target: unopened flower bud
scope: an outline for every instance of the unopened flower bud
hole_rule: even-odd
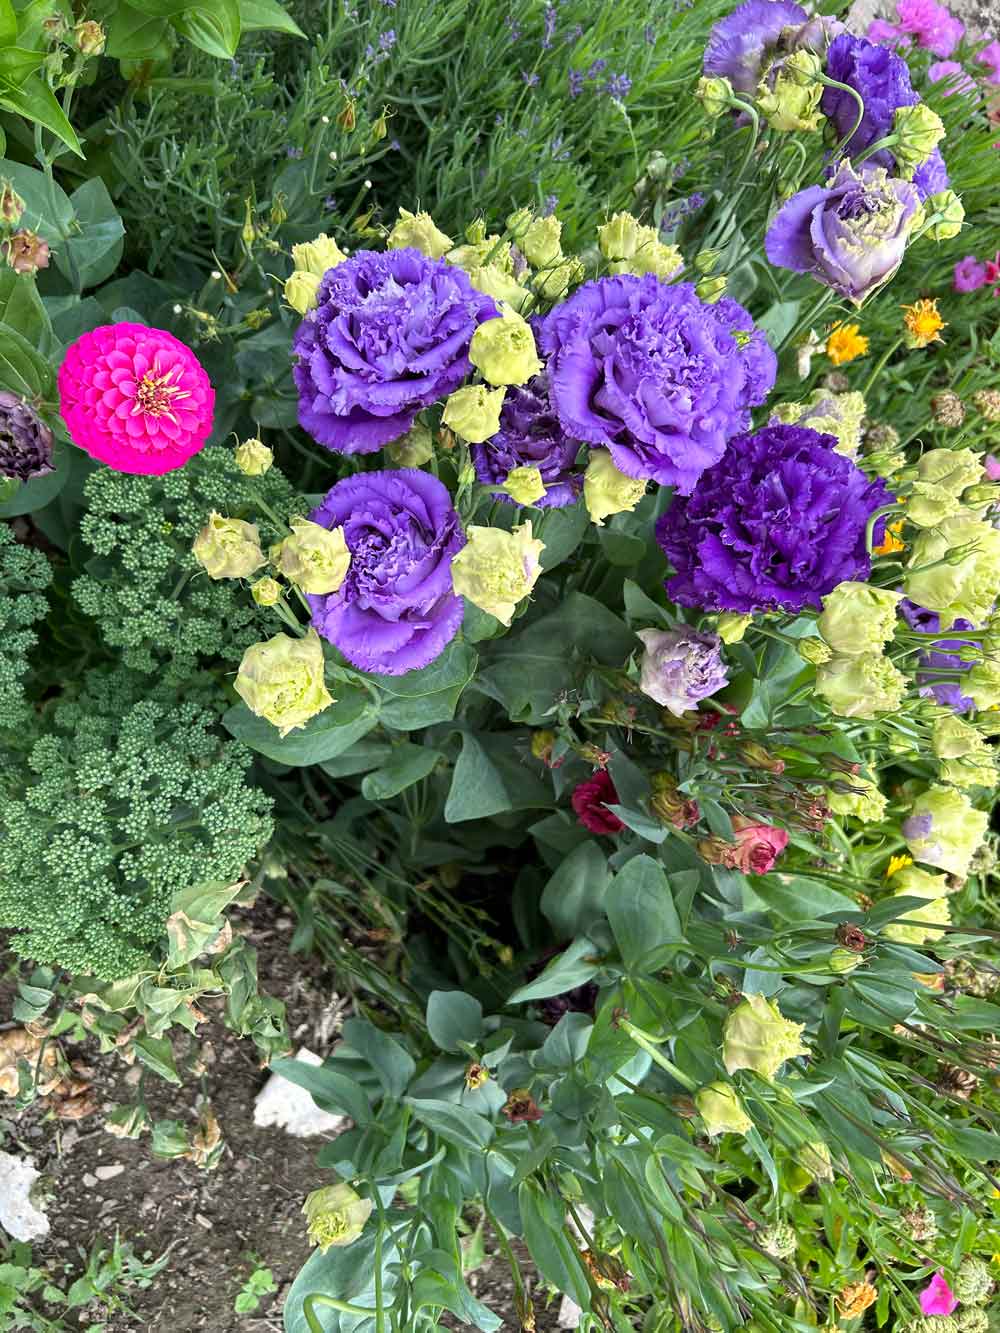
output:
[[[348,1184],[342,1182],[313,1191],[307,1197],[302,1210],[307,1220],[309,1241],[325,1253],[331,1246],[347,1246],[359,1238],[374,1207],[373,1200],[361,1198]]]
[[[270,557],[281,573],[304,592],[319,595],[336,592],[342,585],[350,567],[351,556],[342,527],[327,528],[303,518],[293,518],[290,523],[291,535],[271,548]]]
[[[693,267],[700,276],[708,276],[712,274],[723,252],[720,248],[709,248],[700,251],[694,256]]]
[[[257,605],[268,607],[275,605],[281,599],[283,592],[281,584],[272,577],[267,576],[254,583],[251,588],[251,594],[254,601]]]
[[[924,205],[929,222],[924,233],[933,241],[942,241],[952,239],[961,232],[965,216],[965,211],[961,200],[950,188],[926,198]]]
[[[50,252],[48,242],[32,230],[23,229],[14,232],[0,243],[0,249],[7,264],[19,274],[33,274],[48,267],[50,260]]]
[[[893,119],[893,131],[896,141],[892,149],[900,175],[907,179],[912,179],[915,169],[924,164],[945,134],[945,128],[941,119],[925,102],[920,101],[912,105],[897,107]]]
[[[591,449],[584,481],[584,500],[591,519],[598,526],[603,526],[604,519],[619,512],[633,511],[646,492],[646,480],[628,477],[615,466],[611,453],[604,449]]]
[[[531,224],[534,216],[533,211],[529,208],[520,208],[511,213],[506,220],[506,228],[515,241],[525,232]],[[467,239],[472,243],[476,243],[485,237],[485,224],[482,224],[482,235],[477,234],[475,238],[467,234]]]
[[[213,511],[204,527],[196,538],[191,549],[195,558],[213,580],[228,578],[246,578],[265,562],[256,525],[237,519],[229,519]]]
[[[343,107],[336,119],[337,125],[342,129],[348,132],[353,131],[356,125],[356,104],[351,98],[346,98]]]
[[[728,1132],[744,1134],[755,1127],[734,1088],[724,1081],[716,1081],[700,1089],[694,1096],[694,1104],[703,1121],[706,1133],[711,1137]]]
[[[535,1122],[543,1119],[543,1113],[526,1087],[511,1090],[506,1103],[500,1108],[511,1124],[527,1122]]]
[[[520,467],[510,470],[503,484],[503,488],[515,502],[521,505],[533,505],[545,496],[546,488],[540,470],[535,467]]]
[[[284,284],[284,298],[287,304],[300,315],[304,315],[317,306],[317,294],[321,279],[318,275],[296,269]]]
[[[701,278],[695,285],[696,295],[706,304],[711,305],[717,303],[726,292],[727,276],[720,275]]]
[[[267,472],[273,463],[273,451],[259,439],[254,436],[238,444],[234,454],[236,463],[241,472],[248,476],[260,476]]]
[[[859,954],[863,953],[868,943],[866,935],[862,928],[853,923],[843,922],[838,926],[835,934],[838,942],[841,946],[852,952]]]
[[[387,452],[395,466],[409,468],[419,468],[433,457],[433,435],[429,428],[417,421],[407,433],[387,446]]]
[[[537,269],[545,269],[557,264],[562,259],[561,242],[562,223],[553,215],[547,217],[534,219],[518,241],[519,248],[530,265]]]
[[[965,417],[965,407],[960,397],[953,390],[943,390],[932,397],[930,401],[931,412],[935,423],[948,428],[956,428],[962,425]]]
[[[454,241],[436,226],[430,214],[426,212],[412,213],[400,206],[399,211],[399,218],[390,232],[386,243],[388,249],[414,248],[430,259],[440,259],[453,248]]]
[[[504,387],[489,389],[485,384],[475,384],[458,389],[447,397],[442,418],[443,423],[470,443],[482,443],[497,433],[500,427],[500,413],[506,391]]]
[[[829,661],[833,655],[832,650],[821,638],[813,637],[804,637],[797,640],[796,649],[800,656],[806,661],[816,666],[820,666]]]
[[[1000,502],[1000,484],[983,483],[968,487],[962,494],[963,503],[973,506],[979,506],[983,505],[992,506]]]
[[[705,115],[710,119],[716,119],[727,111],[732,104],[733,88],[728,78],[710,77],[701,77],[698,83],[695,94],[702,104]]]
[[[783,773],[785,768],[785,761],[773,755],[763,746],[750,740],[741,746],[740,751],[747,764],[751,767],[761,769],[777,774]]]
[[[471,245],[479,245],[486,238],[486,225],[484,219],[480,218],[474,220],[466,227],[465,236],[466,241]]]
[[[538,357],[533,333],[527,322],[513,309],[501,307],[501,318],[485,320],[475,330],[469,348],[469,359],[491,385],[523,385],[541,370],[541,362]]]
[[[663,772],[653,773],[651,780],[652,794],[649,803],[651,812],[665,825],[679,829],[685,829],[691,827],[699,822],[701,815],[700,809],[696,801],[680,792],[675,778],[670,774]]]
[[[98,56],[104,51],[106,40],[106,34],[104,28],[99,22],[92,20],[82,20],[76,24],[73,31],[75,44],[80,53],[88,57]]]
[[[10,181],[5,179],[0,186],[0,221],[8,227],[17,228],[25,208],[25,202],[17,192]]]
[[[862,961],[861,955],[844,948],[836,948],[831,952],[828,962],[829,970],[836,974],[843,974],[853,971]]]
[[[291,246],[291,254],[294,270],[307,273],[321,279],[329,269],[337,267],[346,260],[346,256],[334,240],[326,234],[322,233],[309,242],[302,243]]]
[[[747,629],[752,622],[752,616],[748,614],[741,614],[733,612],[724,612],[718,616],[716,627],[716,633],[723,643],[732,644],[742,642]]]
[[[557,742],[556,733],[550,730],[539,730],[532,732],[530,746],[533,757],[539,760],[549,768],[554,769],[561,765],[563,759],[553,760],[553,749]]]
[[[797,1248],[797,1235],[793,1228],[786,1222],[779,1222],[763,1228],[757,1235],[757,1241],[767,1254],[779,1259],[787,1259],[793,1256]]]

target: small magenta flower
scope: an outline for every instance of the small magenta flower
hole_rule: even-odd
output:
[[[973,255],[968,255],[954,265],[953,286],[956,291],[966,294],[979,289],[987,284],[987,265],[981,262]]]
[[[618,803],[619,797],[612,778],[606,770],[600,769],[589,779],[579,784],[573,791],[571,803],[580,823],[593,834],[610,835],[621,831],[625,826],[615,813],[608,809],[608,805]]]
[[[929,1283],[921,1292],[919,1298],[922,1313],[926,1316],[951,1315],[958,1305],[958,1300],[948,1284],[942,1272],[938,1271],[934,1274]]]

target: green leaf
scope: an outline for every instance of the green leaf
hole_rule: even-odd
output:
[[[40,351],[48,352],[52,333],[49,317],[38,293],[34,277],[16,274],[11,268],[3,268],[0,272],[0,323],[20,334],[27,342]]]
[[[39,69],[44,62],[42,53],[11,46],[0,46],[0,85],[5,86],[12,83],[15,87],[22,84],[27,77]]]
[[[314,1251],[298,1274],[286,1299],[282,1316],[285,1333],[353,1333],[373,1333],[375,1320],[342,1313],[322,1305],[317,1306],[312,1321],[307,1321],[303,1309],[303,1300],[310,1294],[336,1294],[336,1299],[361,1308],[375,1308],[374,1283],[375,1261],[374,1240],[366,1235],[347,1247],[329,1247],[326,1252]],[[382,1251],[382,1290],[385,1309],[391,1308],[398,1280],[399,1260],[397,1247],[387,1238]]]
[[[99,177],[94,177],[75,191],[70,200],[75,213],[76,229],[55,253],[56,266],[78,291],[99,284],[111,276],[117,267],[123,251],[124,226],[104,183]]]
[[[50,396],[53,389],[53,375],[51,365],[21,333],[6,324],[0,324],[0,387],[7,388],[26,399],[44,399]]]
[[[461,1051],[460,1041],[475,1045],[483,1035],[483,1021],[482,1006],[475,998],[461,991],[444,991],[436,990],[431,993],[428,1000],[426,1015],[427,1028],[432,1039],[439,1048],[445,1051]]]
[[[490,1121],[479,1114],[457,1104],[438,1100],[407,1097],[402,1102],[412,1108],[415,1117],[446,1141],[458,1147],[478,1153],[488,1147],[494,1135],[494,1128]]]
[[[443,757],[439,751],[411,743],[405,743],[394,748],[388,763],[365,777],[362,783],[362,793],[366,799],[377,802],[389,800],[430,775]]]
[[[427,1306],[447,1309],[461,1320],[463,1327],[475,1327],[486,1333],[493,1333],[502,1328],[504,1322],[485,1305],[472,1296],[466,1285],[459,1267],[454,1258],[442,1250],[432,1250],[421,1253],[419,1257],[420,1271],[411,1286],[412,1306],[414,1312]]]
[[[378,684],[382,696],[381,717],[385,725],[401,731],[410,731],[453,719],[460,696],[474,675],[478,659],[476,651],[468,645],[453,640],[443,654],[427,667],[395,677],[371,674],[367,677]]]
[[[572,942],[565,950],[550,962],[538,977],[516,990],[508,999],[508,1004],[523,1003],[563,993],[587,982],[600,970],[600,963],[594,960],[594,955],[598,953],[597,947],[588,937],[580,937]]]
[[[318,1106],[333,1113],[345,1113],[359,1125],[369,1124],[373,1117],[371,1106],[365,1092],[355,1081],[331,1068],[328,1064],[314,1066],[300,1060],[283,1057],[271,1062],[272,1071],[310,1092]]]
[[[0,46],[5,47],[13,45],[18,35],[18,18],[10,0],[0,0]]]
[[[238,895],[245,881],[205,881],[177,891],[173,895],[171,902],[171,912],[182,911],[194,920],[209,923],[217,920],[225,909]]]
[[[455,767],[444,813],[446,822],[456,823],[524,809],[548,806],[552,803],[551,789],[524,765],[522,753],[514,753],[516,741],[509,737],[463,732],[462,749]]]
[[[155,60],[169,55],[173,39],[169,24],[164,18],[152,16],[126,3],[119,3],[114,11],[108,31],[107,53],[110,57],[120,60]]]
[[[40,73],[29,77],[18,88],[7,84],[0,92],[0,106],[19,114],[51,131],[75,153],[80,157],[84,156],[77,136],[49,85]]]
[[[626,966],[630,970],[639,970],[642,960],[655,950],[682,940],[683,934],[666,873],[660,864],[644,853],[633,858],[616,874],[605,895],[604,907]]]
[[[173,1049],[169,1039],[156,1037],[144,1033],[134,1039],[133,1046],[139,1062],[170,1083],[180,1085],[182,1081],[177,1071],[174,1059]]]
[[[345,1022],[343,1028],[343,1037],[348,1046],[369,1062],[378,1076],[387,1097],[397,1099],[401,1097],[415,1072],[415,1062],[402,1045],[389,1035],[365,1020],[353,1017]]]
[[[546,1193],[533,1180],[526,1180],[519,1186],[518,1199],[524,1231],[524,1240],[541,1274],[561,1292],[565,1293],[583,1309],[588,1309],[590,1304],[590,1290],[574,1247],[566,1233],[563,1202]]]
[[[349,747],[339,755],[320,764],[324,772],[335,778],[365,773],[387,764],[393,755],[395,748],[388,740],[370,736]]]
[[[222,59],[229,59],[233,57],[239,44],[241,32],[240,8],[236,0],[212,0],[211,7],[204,5],[187,8],[179,15],[169,20],[175,30],[209,55]]]
[[[275,761],[295,767],[321,763],[343,753],[369,732],[378,722],[378,714],[366,691],[343,685],[336,702],[314,717],[304,727],[291,731],[283,739],[275,727],[265,719],[254,715],[242,702],[229,709],[223,717],[223,724],[232,735],[254,750]]]
[[[594,841],[588,841],[572,850],[549,880],[541,896],[541,910],[553,926],[557,938],[568,939],[585,932],[602,915],[604,896],[610,877],[605,855]]]
[[[811,920],[831,914],[857,914],[858,904],[841,893],[820,882],[805,877],[773,872],[767,875],[754,877],[746,895],[754,896],[784,920],[793,921]]]
[[[303,32],[283,7],[274,0],[239,0],[239,12],[243,31],[265,30],[282,32],[293,36],[306,37]]]

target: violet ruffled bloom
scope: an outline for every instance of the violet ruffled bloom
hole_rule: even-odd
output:
[[[412,248],[382,252],[360,251],[325,274],[317,291],[318,306],[306,315],[295,336],[293,348],[297,361],[293,371],[299,394],[299,423],[316,441],[339,453],[370,453],[400,437],[411,427],[419,411],[455,390],[472,370],[467,350],[478,325],[500,314],[493,300],[472,287],[465,272],[440,260],[431,260]]]
[[[415,468],[361,473],[337,482],[309,518],[329,530],[341,526],[352,558],[346,579],[336,593],[308,596],[314,628],[359,669],[395,676],[426,666],[441,654],[461,625],[464,601],[452,591],[451,561],[467,541],[447,489],[436,477]]]
[[[536,508],[556,508],[574,503],[581,494],[584,473],[573,468],[581,445],[565,435],[550,404],[547,379],[543,371],[522,387],[509,387],[500,414],[500,430],[485,443],[472,446],[471,455],[478,480],[485,485],[502,485],[510,471],[521,466],[538,468],[546,488],[546,495],[533,503]],[[495,497],[503,502],[515,503],[510,497],[502,494]]]
[[[912,183],[916,189],[921,202],[932,195],[940,193],[949,188],[950,180],[947,169],[939,148],[935,147],[927,159],[914,171]]]
[[[709,306],[699,299],[691,283],[664,284],[653,275],[620,275],[586,283],[545,318],[537,341],[546,358],[550,400],[566,435],[594,446],[608,448],[618,469],[628,476],[676,486],[681,493],[689,493],[703,470],[721,458],[728,438],[749,426],[749,408],[763,401],[774,382],[777,358],[742,306],[728,299]]]
[[[677,573],[664,583],[669,596],[680,604],[712,611],[754,612],[780,610],[796,613],[809,605],[819,610],[822,598],[844,580],[865,581],[872,565],[866,546],[866,528],[873,511],[893,501],[882,479],[871,480],[850,460],[835,452],[836,438],[803,427],[778,424],[732,439],[722,461],[704,473],[690,498],[675,498],[656,526],[656,538]],[[884,533],[884,518],[875,523],[874,538],[877,545]]]
[[[988,82],[995,84],[1000,84],[1000,40],[995,39],[976,54],[976,61],[986,66],[989,72],[986,76]]]
[[[783,29],[804,24],[808,17],[805,11],[791,0],[747,0],[712,28],[706,47],[702,70],[706,76],[727,77],[736,93],[753,95],[756,91],[767,51],[776,45]]]
[[[864,100],[864,113],[859,127],[850,140],[848,148],[852,155],[861,154],[872,144],[889,134],[893,128],[895,109],[916,104],[920,99],[912,87],[907,62],[886,47],[844,32],[832,42],[827,55],[826,75],[855,89]],[[827,86],[822,93],[821,109],[831,122],[840,140],[851,132],[857,116],[857,102],[843,90]],[[866,160],[866,164],[894,169],[895,161],[890,149],[881,149]]]
[[[828,186],[814,185],[795,193],[779,210],[765,237],[765,251],[771,264],[809,275],[859,306],[870,293],[889,279],[900,265],[920,202],[915,185],[888,176],[883,168],[856,170],[845,160]]]
[[[722,642],[718,635],[698,632],[685,626],[674,630],[661,631],[650,629],[639,631],[637,636],[643,641],[645,651],[641,659],[639,687],[642,692],[676,716],[695,709],[700,701],[714,694],[725,686],[728,680],[727,669],[722,657]]]
[[[865,35],[869,41],[892,47],[900,46],[905,47],[911,45],[912,39],[909,34],[904,33],[898,25],[876,17],[870,24]]]
[[[966,294],[979,289],[986,285],[987,279],[987,271],[985,263],[980,262],[974,255],[968,255],[954,265],[953,286],[956,291]]]
[[[960,714],[975,708],[974,700],[963,692],[960,681],[948,681],[936,673],[943,670],[962,675],[971,669],[972,663],[964,661],[957,655],[963,647],[978,647],[978,641],[946,638],[929,642],[927,649],[919,657],[918,666],[925,669],[922,674],[919,670],[916,678],[922,696],[934,698],[938,704]],[[937,633],[940,629],[940,615],[905,598],[899,604],[899,609],[912,630],[927,633]],[[959,617],[949,631],[974,630],[972,622]]]

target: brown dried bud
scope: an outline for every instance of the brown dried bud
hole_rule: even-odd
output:
[[[659,772],[653,774],[651,780],[653,795],[650,800],[650,809],[662,823],[680,829],[685,829],[698,823],[701,816],[700,809],[696,801],[678,792],[676,780],[669,773]]]
[[[81,20],[74,28],[74,37],[77,48],[84,56],[90,57],[100,55],[104,50],[106,42],[106,34],[104,28],[99,22],[92,20]]]
[[[979,1086],[980,1080],[975,1074],[958,1066],[947,1064],[941,1064],[937,1084],[937,1089],[944,1094],[953,1096],[967,1101]]]
[[[511,1091],[506,1102],[500,1109],[512,1124],[526,1122],[534,1122],[542,1119],[543,1113],[527,1089],[522,1088]]]
[[[553,761],[553,749],[557,741],[556,733],[550,730],[541,730],[531,733],[531,752],[534,758],[538,759],[550,769],[557,769],[564,761],[562,756]]]
[[[0,221],[11,227],[15,227],[19,224],[25,208],[25,202],[18,194],[9,180],[4,180],[0,186]]]
[[[976,392],[972,396],[972,401],[979,412],[989,422],[1000,421],[1000,389],[986,388]]]
[[[858,926],[852,923],[844,922],[837,927],[835,937],[838,943],[844,947],[856,953],[862,953],[866,947],[868,942],[864,931]]]
[[[490,1075],[488,1068],[478,1062],[472,1062],[465,1071],[465,1086],[470,1091],[475,1091],[489,1081]]]
[[[965,417],[965,407],[959,396],[953,390],[944,390],[934,395],[929,402],[933,419],[937,425],[952,428],[961,426]]]
[[[48,267],[50,255],[48,242],[36,233],[26,229],[15,232],[0,245],[5,260],[10,267],[20,274],[31,274]]]
[[[354,130],[356,123],[356,106],[353,100],[347,98],[343,107],[335,120],[339,127],[349,132]]]
[[[822,387],[833,393],[844,393],[850,390],[850,379],[846,374],[840,371],[831,371],[821,377],[820,383]]]
[[[865,445],[868,450],[896,448],[900,439],[899,432],[891,424],[883,422],[875,422],[867,430],[865,436]]]
[[[777,774],[783,773],[785,768],[785,761],[771,754],[767,749],[756,742],[751,741],[744,743],[741,747],[741,752],[745,760],[751,767],[758,768]]]

